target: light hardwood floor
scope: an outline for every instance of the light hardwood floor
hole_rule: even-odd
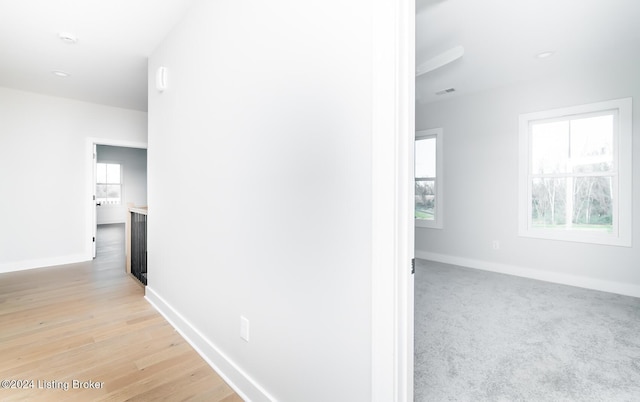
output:
[[[7,388],[4,381],[0,390],[0,401],[34,400],[39,401],[94,401],[107,400],[174,401],[191,400],[232,402],[242,400],[143,297],[144,289],[124,271],[124,225],[107,225],[101,228],[98,237],[98,256],[93,262],[0,274],[0,380],[33,381],[22,384],[26,389]],[[74,389],[74,385],[87,386],[89,381],[102,384],[100,389]]]

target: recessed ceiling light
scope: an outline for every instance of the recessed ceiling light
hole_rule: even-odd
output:
[[[550,51],[546,51],[544,52],[543,52],[536,54],[536,58],[541,59],[543,59],[551,57],[556,52]]]
[[[69,74],[63,71],[57,70],[55,70],[51,73],[58,77],[65,78],[69,77]]]
[[[74,44],[77,43],[77,37],[74,35],[70,33],[66,32],[60,32],[58,35],[60,39],[61,40],[66,43],[70,44]]]

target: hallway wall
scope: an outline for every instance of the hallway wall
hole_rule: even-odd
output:
[[[148,259],[151,272],[146,294],[251,400],[313,401],[372,401],[372,217],[372,26],[372,7],[369,0],[298,2],[284,0],[212,1],[200,1],[154,53],[149,64],[149,194]],[[167,67],[168,87],[162,94],[155,90],[155,71],[160,65]],[[241,315],[250,321],[250,342],[239,338]]]

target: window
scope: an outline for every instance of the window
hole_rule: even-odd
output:
[[[113,163],[97,163],[96,180],[96,201],[102,204],[121,204],[122,187],[121,178],[121,165]]]
[[[519,232],[521,236],[612,245],[631,246],[631,98],[623,99],[520,115],[520,181]]]
[[[442,212],[443,186],[442,180],[443,174],[442,151],[443,147],[442,136],[443,130],[440,128],[421,131],[416,132],[415,151],[415,218],[416,226],[431,228],[442,228]]]

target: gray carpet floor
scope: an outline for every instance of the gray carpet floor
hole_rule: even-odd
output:
[[[415,276],[415,401],[640,401],[640,299],[426,261],[418,261]]]

